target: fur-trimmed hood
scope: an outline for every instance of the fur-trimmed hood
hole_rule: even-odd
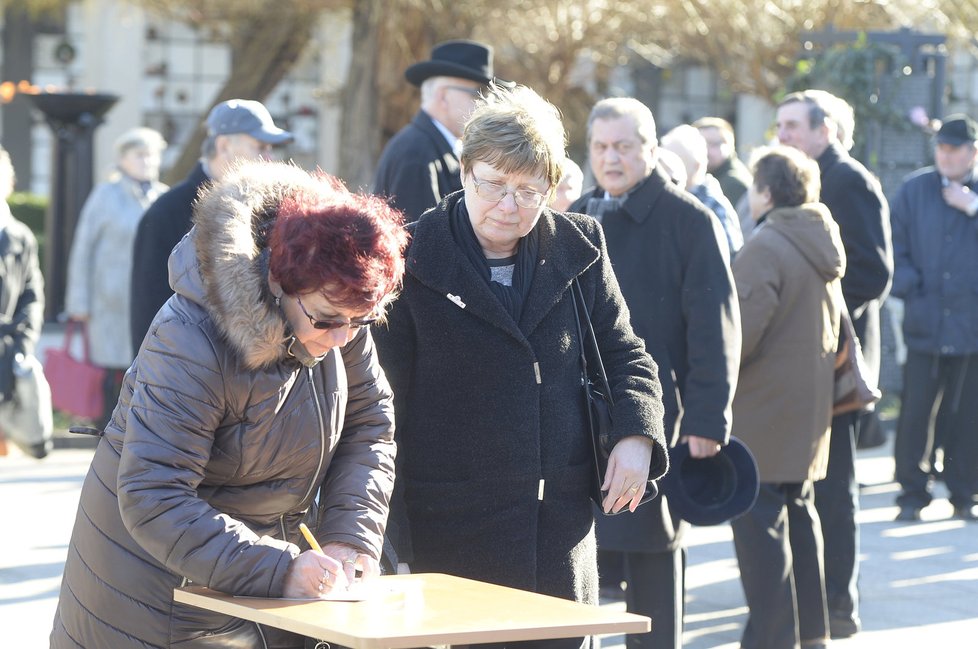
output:
[[[250,162],[239,166],[221,181],[203,189],[194,207],[194,227],[175,248],[169,260],[170,285],[175,292],[203,306],[232,347],[241,355],[245,366],[252,369],[269,365],[286,357],[286,343],[290,336],[287,324],[268,288],[266,237],[281,202],[301,187],[312,186],[313,180],[309,174],[293,165],[267,162]]]

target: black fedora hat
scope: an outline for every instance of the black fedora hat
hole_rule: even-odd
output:
[[[472,40],[453,40],[438,44],[432,50],[430,60],[419,62],[408,67],[405,72],[406,79],[415,86],[420,86],[426,79],[436,76],[446,76],[467,79],[487,85],[493,83],[511,88],[512,83],[495,78],[493,68],[493,49],[489,46]]]
[[[680,518],[696,525],[706,526],[719,524],[740,516],[752,507],[757,497],[759,488],[759,477],[756,463],[750,450],[737,438],[731,436],[729,444],[725,446],[713,458],[695,459],[690,456],[688,443],[680,444],[670,450],[670,469],[661,481],[662,492],[667,496],[670,509]]]

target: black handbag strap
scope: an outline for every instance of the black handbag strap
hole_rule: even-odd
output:
[[[589,380],[588,367],[586,355],[586,345],[589,340],[594,352],[595,367],[600,389],[603,390],[609,404],[613,406],[614,402],[596,338],[593,327],[578,279],[575,277],[572,282],[571,291],[572,300],[574,304],[575,317],[580,343],[581,341],[580,352],[584,381]],[[581,324],[582,319],[586,325],[587,333],[586,339]]]

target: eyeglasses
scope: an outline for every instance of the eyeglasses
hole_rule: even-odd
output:
[[[446,89],[459,91],[469,95],[478,98],[481,94],[481,90],[477,88],[466,87],[454,85],[447,85],[442,87]]]
[[[496,182],[479,180],[473,173],[472,177],[476,195],[480,198],[489,202],[497,203],[503,199],[507,194],[512,193],[516,204],[520,207],[528,209],[537,209],[547,201],[547,195],[536,191],[522,188],[514,190],[510,190],[504,185]]]
[[[369,326],[377,321],[378,317],[371,317],[359,319],[352,319],[348,321],[326,320],[317,320],[313,318],[305,308],[300,298],[297,294],[295,298],[305,316],[309,319],[311,326],[318,330],[333,330],[347,327],[354,329]]]

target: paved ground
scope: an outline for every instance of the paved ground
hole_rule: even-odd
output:
[[[839,649],[898,649],[924,647],[963,649],[978,647],[978,525],[948,520],[951,509],[940,489],[938,499],[924,511],[924,521],[910,525],[891,522],[896,513],[889,446],[859,453],[858,474],[862,483],[862,580],[864,632],[853,638],[832,644]],[[60,449],[41,462],[16,454],[0,458],[0,518],[4,530],[0,537],[0,647],[35,649],[46,647],[79,492],[92,452],[85,449]],[[736,649],[746,614],[728,525],[692,530],[688,579],[687,649]],[[602,647],[622,648],[622,637],[604,638]]]

